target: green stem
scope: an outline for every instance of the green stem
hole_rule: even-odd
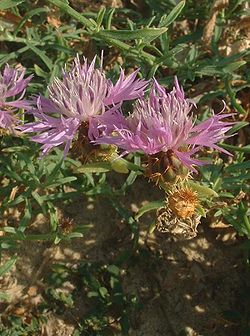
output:
[[[225,88],[230,98],[231,102],[234,107],[238,112],[243,114],[247,114],[247,111],[237,102],[236,98],[236,94],[233,90],[231,86],[228,78],[226,78],[225,81]]]
[[[58,7],[63,11],[70,15],[70,16],[74,18],[79,22],[91,29],[93,28],[93,24],[90,20],[86,18],[68,5],[65,1],[57,0],[48,0],[49,3]]]
[[[28,235],[20,234],[14,234],[0,237],[0,242],[7,241],[47,241],[55,240],[55,239],[57,236],[61,238],[61,237],[62,236],[57,233],[49,233],[45,234],[26,234]]]

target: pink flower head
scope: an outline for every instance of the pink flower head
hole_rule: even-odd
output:
[[[18,70],[10,67],[7,64],[2,72],[0,72],[0,128],[12,129],[17,124],[18,120],[14,113],[20,108],[27,109],[29,105],[28,101],[24,100],[23,98],[27,86],[32,77],[31,75],[24,80],[25,70]],[[18,97],[16,96],[21,95]]]
[[[119,110],[100,116],[100,123],[99,127],[104,131],[104,135],[93,141],[97,144],[103,143],[116,145],[122,149],[126,153],[138,151],[142,151],[150,156],[160,152],[166,152],[170,151],[186,166],[193,170],[193,165],[203,165],[203,162],[193,158],[193,155],[203,147],[209,147],[220,151],[229,154],[228,152],[218,146],[217,143],[226,137],[225,133],[231,128],[232,122],[226,122],[222,119],[231,116],[231,114],[221,114],[215,115],[195,126],[192,116],[190,112],[194,104],[191,100],[185,98],[183,89],[179,85],[177,78],[175,78],[175,86],[171,92],[167,93],[163,87],[155,80],[148,99],[141,98],[136,102],[133,113],[126,118],[122,114]]]
[[[106,111],[114,108],[115,104],[120,104],[124,101],[134,99],[142,95],[148,83],[147,81],[136,79],[137,71],[125,78],[123,71],[121,71],[120,77],[115,85],[107,78],[102,68],[95,68],[96,56],[89,65],[86,58],[81,66],[79,57],[76,57],[72,67],[69,72],[64,69],[62,79],[55,78],[53,82],[49,87],[49,98],[41,97],[37,97],[35,107],[31,112],[36,118],[36,121],[27,124],[22,127],[23,132],[38,132],[38,135],[33,136],[31,140],[43,144],[43,154],[45,154],[54,147],[64,143],[65,144],[64,153],[66,155],[75,136],[80,126],[85,123],[88,128],[88,133],[97,136],[96,131],[96,116],[104,114]]]

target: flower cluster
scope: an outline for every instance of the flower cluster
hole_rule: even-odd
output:
[[[9,67],[7,64],[2,72],[0,72],[0,128],[9,130],[13,130],[15,126],[18,122],[18,119],[15,113],[18,109],[27,109],[29,105],[28,101],[23,99],[25,92],[27,86],[32,77],[31,75],[25,79],[24,77],[25,73],[25,70],[19,70]]]
[[[114,109],[124,101],[134,99],[140,97],[143,93],[148,83],[147,81],[136,79],[137,71],[134,72],[126,78],[123,71],[115,85],[107,78],[102,68],[96,69],[95,66],[96,58],[89,64],[85,58],[82,66],[78,57],[74,61],[72,68],[68,71],[63,71],[62,79],[55,78],[53,82],[49,87],[49,99],[42,96],[36,97],[33,102],[34,106],[30,113],[32,113],[36,120],[23,126],[22,131],[39,133],[31,138],[34,141],[42,144],[43,154],[47,153],[53,148],[65,143],[64,152],[65,156],[68,152],[72,142],[79,130],[85,135],[86,132],[89,138],[94,138],[98,136],[97,129],[97,116]]]
[[[139,151],[144,153],[153,167],[153,173],[164,175],[179,166],[185,167],[189,170],[194,171],[195,167],[206,163],[197,159],[196,155],[202,148],[208,147],[230,154],[216,144],[227,137],[226,132],[232,127],[232,122],[224,121],[230,114],[219,113],[198,124],[194,123],[191,111],[195,104],[190,100],[185,98],[184,92],[177,79],[171,92],[167,92],[154,78],[148,96],[144,95],[149,83],[148,81],[137,78],[138,69],[126,77],[122,69],[119,78],[115,84],[108,79],[102,67],[96,68],[96,56],[90,64],[85,57],[82,65],[78,56],[76,57],[70,69],[62,71],[62,79],[56,78],[48,88],[49,94],[48,98],[41,95],[35,96],[31,102],[23,99],[26,87],[32,77],[24,78],[24,71],[20,72],[6,66],[0,77],[0,88],[1,92],[0,105],[0,126],[7,128],[13,127],[17,122],[13,112],[18,108],[23,108],[35,119],[18,128],[25,133],[33,133],[31,140],[41,144],[43,156],[56,146],[64,145],[64,152],[66,156],[76,137],[78,142],[86,142],[88,148],[103,144],[115,146],[123,151],[121,155]],[[122,103],[129,100],[136,100],[131,114],[126,117],[122,112]],[[20,94],[19,98],[10,101],[9,98]]]
[[[140,151],[152,156],[158,153],[165,153],[168,158],[174,156],[186,166],[192,170],[194,165],[202,165],[206,162],[194,159],[194,154],[204,147],[209,147],[220,151],[229,154],[228,152],[218,146],[217,143],[226,137],[225,133],[231,128],[232,122],[226,122],[222,120],[232,115],[230,114],[222,114],[214,115],[210,118],[196,125],[194,124],[191,110],[194,104],[191,100],[185,98],[183,90],[179,85],[177,78],[175,78],[175,86],[169,94],[155,79],[148,98],[141,97],[136,102],[133,113],[126,117],[118,109],[111,114],[103,115],[100,119],[100,128],[104,129],[103,135],[96,139],[95,143],[113,144],[124,150],[124,153]]]

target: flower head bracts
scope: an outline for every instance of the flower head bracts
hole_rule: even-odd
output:
[[[225,133],[231,128],[232,122],[223,122],[222,120],[231,114],[218,114],[195,126],[190,112],[194,104],[191,100],[185,98],[183,89],[180,87],[176,77],[174,89],[170,93],[166,93],[165,89],[161,86],[155,80],[148,99],[141,98],[136,102],[133,113],[126,118],[118,111],[115,112],[112,118],[101,117],[102,129],[106,129],[106,135],[96,140],[95,143],[106,143],[116,145],[125,151],[125,153],[142,151],[150,156],[159,152],[165,152],[169,151],[173,152],[182,163],[192,169],[192,165],[201,165],[205,163],[191,157],[203,147],[209,147],[226,152],[215,144],[226,137]]]
[[[89,134],[93,134],[97,137],[95,117],[103,114],[110,109],[114,109],[114,104],[121,103],[125,100],[133,99],[143,94],[148,82],[136,79],[136,72],[125,78],[122,71],[118,82],[114,85],[106,78],[105,73],[102,68],[95,69],[95,57],[90,65],[85,58],[82,66],[78,57],[74,61],[73,68],[69,71],[63,71],[63,79],[56,78],[49,87],[49,98],[38,97],[36,104],[32,112],[37,120],[34,122],[26,124],[22,128],[24,132],[41,132],[32,138],[32,140],[43,144],[44,153],[47,153],[50,149],[63,143],[66,143],[64,154],[66,155],[73,139],[82,123],[86,123],[89,128]],[[47,131],[50,136],[47,137]]]
[[[18,120],[14,114],[19,108],[28,109],[29,105],[28,101],[24,100],[23,98],[27,86],[32,77],[32,75],[24,79],[25,70],[18,70],[10,67],[6,65],[2,73],[0,72],[0,128],[12,129],[17,124]]]

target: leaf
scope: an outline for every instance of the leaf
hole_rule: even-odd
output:
[[[218,197],[218,195],[215,191],[210,188],[206,186],[204,186],[192,181],[189,181],[184,184],[189,187],[198,193],[198,197],[201,198],[207,199],[208,198],[214,197]]]
[[[52,202],[47,202],[48,211],[50,218],[50,223],[51,231],[54,232],[57,230],[58,224],[58,220],[57,211],[55,207]]]
[[[0,302],[9,302],[10,300],[10,295],[6,293],[2,292],[0,292]]]
[[[16,234],[17,233],[15,228],[13,227],[8,226],[4,226],[2,229],[3,231],[7,233]]]
[[[20,221],[18,228],[18,231],[24,232],[28,224],[31,219],[32,215],[32,208],[31,203],[29,198],[26,198],[25,201],[25,211],[24,215]]]
[[[223,69],[223,72],[232,74],[233,72],[242,66],[246,64],[246,61],[237,61],[239,62],[234,62],[225,66]]]
[[[128,173],[129,171],[129,170],[137,172],[141,172],[144,170],[139,165],[131,162],[119,157],[118,154],[114,154],[110,157],[109,161],[113,170],[119,173]]]
[[[49,188],[53,188],[64,185],[64,184],[77,180],[77,177],[73,176],[69,176],[67,177],[61,178],[56,181],[55,182],[50,184],[51,185],[48,185]]]
[[[37,55],[40,57],[40,58],[48,68],[50,70],[52,70],[53,66],[53,64],[48,56],[46,55],[44,51],[36,47],[27,41],[26,44],[29,48],[31,50]]]
[[[1,0],[0,3],[0,10],[5,10],[9,8],[11,8],[18,5],[19,4],[25,1],[23,0]]]
[[[24,15],[22,19],[18,24],[15,29],[14,34],[14,35],[17,34],[20,29],[25,23],[28,20],[33,16],[46,12],[46,13],[50,10],[47,8],[36,8],[28,12]]]
[[[199,204],[196,208],[197,213],[201,216],[204,217],[206,217],[206,212],[204,208],[200,205]]]
[[[219,67],[215,65],[208,65],[200,67],[200,69],[198,68],[195,72],[196,74],[201,75],[213,76],[216,75],[222,75],[224,74],[222,68]]]
[[[225,169],[226,172],[235,172],[233,171],[239,172],[239,170],[245,170],[243,171],[250,169],[250,160],[240,163],[238,163],[231,165],[226,168]]]
[[[157,38],[165,32],[167,31],[167,28],[143,28],[131,31],[133,30],[104,30],[94,34],[94,36],[100,38],[100,39],[105,38],[109,38],[118,40],[125,41],[140,39],[144,40],[146,42],[150,42]]]
[[[46,72],[36,64],[34,64],[34,68],[36,75],[42,78],[47,79],[49,74]]]
[[[110,163],[106,162],[97,162],[95,163],[90,163],[83,166],[79,167],[76,169],[75,170],[76,173],[102,173],[107,172],[112,170],[111,165]]]
[[[154,231],[156,227],[156,223],[154,220],[154,222],[150,224],[149,228],[148,232],[149,230],[149,234],[152,234]]]
[[[68,5],[66,2],[67,1],[55,0],[48,0],[53,6],[57,6],[58,7],[72,17],[84,25],[89,28],[93,28],[93,24],[90,20],[86,18]]]
[[[115,265],[110,265],[107,267],[107,271],[110,273],[116,275],[114,276],[118,276],[120,273],[120,269]]]
[[[1,266],[0,267],[0,277],[2,276],[10,270],[15,264],[17,260],[17,257],[13,257],[4,264]]]
[[[99,29],[101,27],[103,20],[106,10],[106,8],[105,7],[101,7],[101,8],[98,13],[97,16],[96,22],[97,24],[97,29]]]
[[[179,15],[183,9],[185,5],[185,1],[181,1],[177,6],[173,8],[173,9],[166,17],[162,17],[162,18],[159,25],[161,27],[166,27],[168,26],[175,21],[175,20]]]
[[[227,134],[230,135],[235,133],[242,128],[249,125],[249,122],[245,121],[240,121],[242,122],[237,122],[228,132]]]
[[[158,200],[160,201],[156,201],[148,203],[140,208],[136,215],[135,214],[135,219],[138,220],[141,216],[150,211],[157,210],[159,208],[163,207],[165,205],[165,201],[163,200]]]
[[[11,153],[22,152],[26,151],[30,149],[30,147],[26,146],[11,146],[13,147],[9,147],[1,149],[2,152]]]
[[[221,147],[227,149],[225,150],[229,150],[238,152],[242,152],[248,154],[250,153],[250,145],[248,145],[243,147],[235,146],[227,144],[221,143],[223,144],[220,144]]]
[[[110,161],[111,167],[114,171],[120,173],[125,174],[129,173],[129,170],[127,166],[126,160],[122,159],[116,159],[112,161]]]
[[[105,298],[108,296],[108,290],[104,287],[99,287],[99,292],[102,297]]]
[[[80,238],[84,237],[83,236],[83,233],[79,232],[72,232],[68,234],[65,236],[65,239]]]

